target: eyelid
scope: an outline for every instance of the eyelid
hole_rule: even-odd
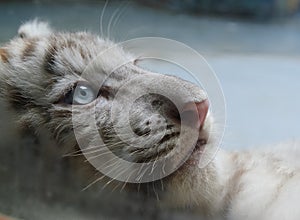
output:
[[[77,81],[74,85],[73,89],[76,89],[76,87],[81,85],[84,86],[90,87],[93,88],[91,84],[89,82],[85,81]]]
[[[83,81],[77,81],[73,88],[74,90],[76,87],[81,85],[86,86],[90,88],[96,93],[98,94],[99,93],[98,90],[99,92],[99,87],[96,86],[93,82]]]

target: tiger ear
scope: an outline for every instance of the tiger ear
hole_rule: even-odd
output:
[[[5,63],[7,63],[9,59],[9,56],[7,50],[4,48],[0,48],[0,60]]]

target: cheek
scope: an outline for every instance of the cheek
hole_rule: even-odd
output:
[[[97,112],[106,111],[110,111],[111,108],[113,103],[112,101],[108,101],[108,100],[102,97],[100,97],[96,99],[94,103],[94,106]]]
[[[63,117],[59,118],[53,118],[47,125],[51,133],[51,134],[58,143],[64,145],[64,148],[69,146],[69,145],[73,146],[76,142],[75,136],[74,136],[72,119],[68,117]]]
[[[94,111],[95,109],[94,115],[92,116],[94,119],[98,128],[99,129],[101,129],[103,127],[109,126],[110,123],[111,125],[111,114],[112,102],[107,100],[103,98],[98,98],[96,101]]]

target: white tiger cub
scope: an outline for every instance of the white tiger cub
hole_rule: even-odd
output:
[[[146,78],[156,77],[158,85],[162,79],[166,79],[174,86],[183,85],[190,90],[193,97],[183,100],[182,106],[186,107],[191,101],[197,105],[197,112],[188,112],[197,116],[195,120],[199,130],[199,139],[189,159],[176,171],[171,175],[161,180],[165,187],[159,191],[166,204],[190,208],[199,211],[199,219],[256,220],[300,220],[300,211],[298,207],[300,203],[300,145],[295,142],[286,143],[263,150],[252,150],[248,152],[227,152],[220,150],[214,160],[204,168],[198,168],[197,163],[204,147],[209,150],[214,143],[213,138],[209,138],[209,130],[214,126],[208,113],[208,104],[206,96],[201,89],[190,83],[177,78],[149,72],[135,65],[134,61],[114,71],[105,82],[99,93],[93,90],[92,82],[81,78],[80,75],[88,63],[92,61],[101,51],[114,45],[113,43],[88,33],[61,33],[51,30],[47,23],[35,21],[21,25],[18,36],[0,49],[0,72],[1,98],[18,116],[18,123],[25,128],[30,127],[37,130],[43,126],[57,142],[57,146],[73,150],[80,150],[75,139],[72,124],[71,105],[77,105],[83,107],[82,119],[91,107],[91,102],[97,106],[99,129],[107,143],[115,153],[136,162],[154,160],[158,157],[168,156],[178,137],[181,124],[173,118],[178,119],[178,111],[186,111],[176,109],[170,101],[159,95],[150,94],[137,101],[134,106],[132,127],[137,135],[141,136],[149,134],[149,119],[153,114],[158,112],[166,118],[168,132],[159,143],[157,150],[158,154],[152,154],[144,149],[138,152],[132,151],[129,146],[119,140],[117,136],[111,128],[110,108],[115,92],[127,80],[137,75],[144,74],[145,82],[126,92],[130,95],[135,92],[137,87],[151,87]],[[102,61],[97,78],[107,74],[104,67],[113,65],[113,59],[120,59],[129,55],[120,48],[112,56]],[[74,89],[81,81],[89,97],[77,97]],[[152,129],[160,130],[155,125]],[[85,162],[80,166],[88,166]],[[176,94],[179,98],[182,94]],[[85,128],[87,133],[89,128]]]

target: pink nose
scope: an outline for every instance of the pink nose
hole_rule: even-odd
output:
[[[209,102],[207,99],[201,102],[189,102],[185,104],[180,113],[181,121],[185,124],[198,129],[202,127],[206,118],[208,112],[209,106]]]

